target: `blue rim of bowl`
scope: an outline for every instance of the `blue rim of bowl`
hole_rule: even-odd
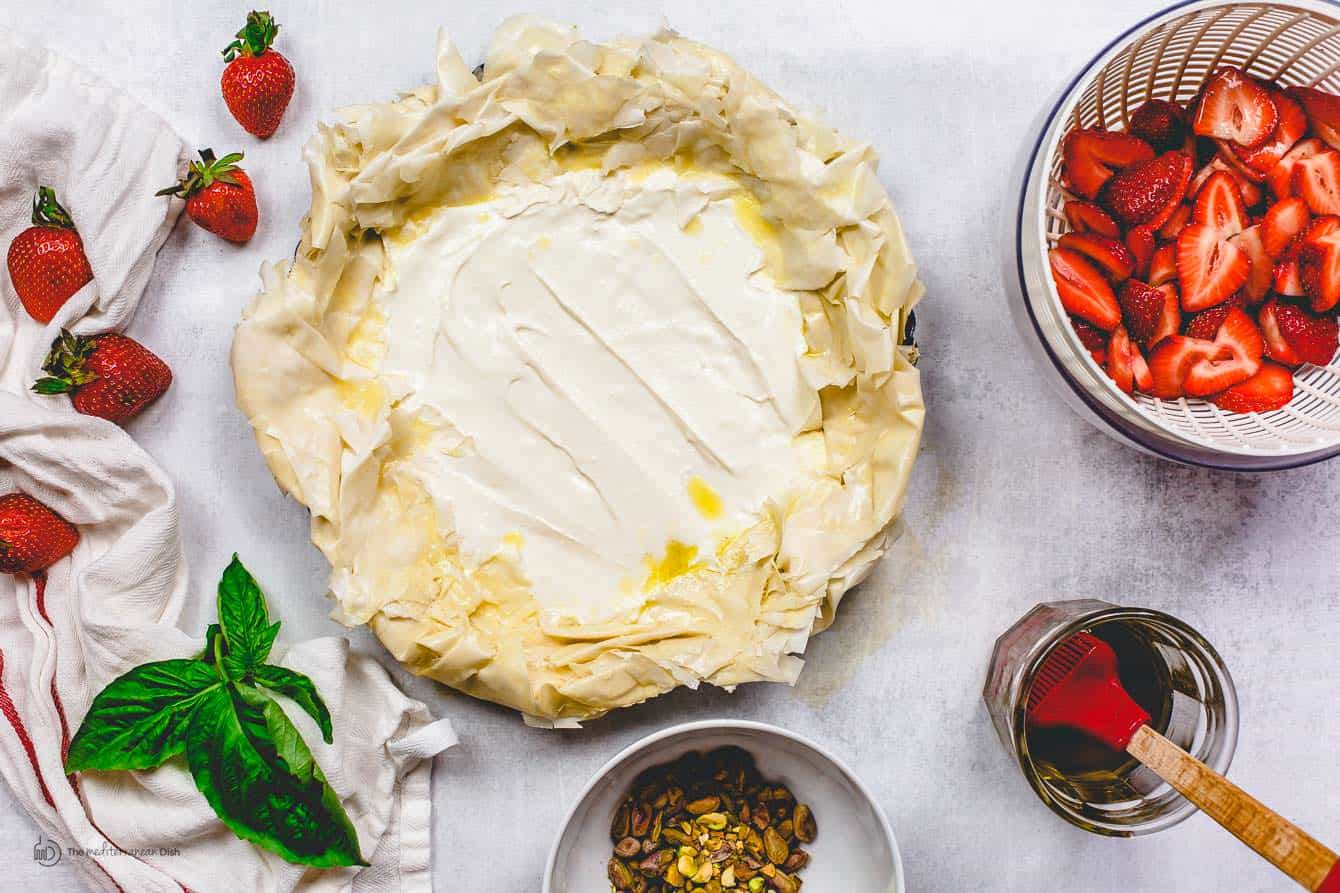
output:
[[[1022,242],[1028,189],[1034,167],[1046,136],[1061,108],[1072,95],[1075,89],[1111,50],[1151,24],[1187,7],[1203,4],[1205,0],[1182,0],[1140,20],[1103,46],[1069,82],[1045,118],[1028,157],[1016,207],[1014,248],[1020,296],[1036,337],[1054,368],[1073,393],[1101,420],[1124,439],[1167,460],[1216,470],[1240,472],[1268,472],[1303,467],[1340,456],[1340,445],[1331,449],[1275,460],[1268,456],[1243,457],[1252,464],[1221,463],[1189,453],[1184,455],[1164,449],[1154,438],[1137,436],[1129,431],[1125,420],[1098,400],[1071,376],[1045,336],[1030,301],[1024,264]],[[1340,8],[1340,0],[1323,0],[1328,4]],[[1213,452],[1213,448],[1201,446],[1200,452]]]
[[[895,873],[893,893],[905,893],[904,871],[899,847],[891,825],[881,805],[846,763],[824,746],[808,738],[774,725],[755,721],[722,718],[683,723],[649,734],[623,749],[601,767],[582,788],[564,817],[545,864],[542,889],[543,893],[553,893],[551,883],[561,845],[578,810],[598,783],[635,754],[660,741],[686,734],[718,729],[747,730],[762,732],[791,740],[809,749],[827,760],[842,773],[851,784],[870,805],[890,848]]]

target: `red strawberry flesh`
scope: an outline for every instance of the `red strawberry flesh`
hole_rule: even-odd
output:
[[[1340,216],[1326,216],[1315,219],[1301,240],[1298,249],[1298,271],[1304,293],[1311,299],[1313,310],[1317,312],[1331,311],[1340,303]]]
[[[1224,67],[1215,72],[1204,84],[1192,124],[1193,131],[1199,135],[1230,141],[1247,148],[1259,146],[1271,136],[1278,122],[1278,113],[1267,89],[1235,67]]]
[[[1277,125],[1269,138],[1258,148],[1245,148],[1229,143],[1230,149],[1236,160],[1255,173],[1258,182],[1268,173],[1306,133],[1308,121],[1302,106],[1280,91],[1271,91],[1271,97],[1279,116]]]
[[[1263,305],[1258,315],[1258,323],[1265,345],[1264,357],[1287,366],[1299,366],[1304,361],[1288,343],[1279,327],[1276,314],[1281,307],[1291,306],[1272,299]]]
[[[1232,237],[1241,232],[1249,223],[1245,204],[1237,180],[1226,171],[1216,171],[1209,176],[1196,194],[1193,219],[1195,223],[1213,226],[1223,237]]]
[[[1280,200],[1292,194],[1293,185],[1292,180],[1293,169],[1299,162],[1310,158],[1325,150],[1325,145],[1318,139],[1313,138],[1300,141],[1267,174],[1266,181],[1272,193]]]
[[[1260,303],[1269,293],[1273,284],[1273,262],[1266,250],[1261,232],[1261,224],[1246,228],[1234,239],[1248,257],[1251,265],[1249,274],[1240,292],[1248,304],[1254,306]]]
[[[1189,311],[1203,310],[1227,299],[1245,284],[1251,271],[1251,262],[1245,251],[1232,240],[1226,240],[1214,226],[1207,224],[1193,224],[1185,229],[1178,239],[1178,258],[1177,263],[1182,290],[1183,309]]]
[[[1107,181],[1120,169],[1152,159],[1155,153],[1147,143],[1129,134],[1093,129],[1073,131],[1066,139],[1063,149],[1065,177],[1071,188],[1086,198],[1094,199]]]
[[[1302,199],[1295,197],[1289,197],[1274,203],[1266,213],[1261,225],[1263,243],[1267,254],[1273,261],[1283,255],[1288,247],[1307,229],[1311,218],[1310,210]]]
[[[1072,233],[1063,234],[1058,241],[1059,247],[1072,250],[1085,256],[1100,268],[1109,279],[1116,283],[1123,281],[1131,276],[1135,268],[1136,258],[1123,242],[1095,233]]]
[[[1121,238],[1121,231],[1115,221],[1098,205],[1078,200],[1071,200],[1065,204],[1065,215],[1073,231],[1081,233],[1092,232],[1112,238]]]
[[[1051,250],[1049,260],[1054,279],[1062,305],[1068,313],[1084,319],[1102,330],[1111,331],[1120,323],[1121,317],[1115,294],[1101,273],[1082,255],[1068,249],[1058,247]]]
[[[1223,390],[1249,378],[1259,370],[1264,350],[1264,343],[1259,332],[1249,317],[1240,308],[1232,308],[1222,324],[1215,338],[1213,351],[1189,367],[1184,384],[1185,392],[1191,396],[1205,396]]]
[[[1293,167],[1291,175],[1291,191],[1304,200],[1315,215],[1340,215],[1340,152],[1332,149],[1327,149],[1300,160]]]

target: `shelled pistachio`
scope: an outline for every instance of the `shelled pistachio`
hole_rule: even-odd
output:
[[[813,841],[818,830],[811,808],[799,801],[787,786],[762,779],[752,756],[739,748],[725,747],[707,753],[689,752],[672,763],[649,769],[637,778],[615,812],[610,828],[613,851],[607,870],[613,893],[798,893],[803,881],[798,875],[810,862],[810,854],[800,847]]]

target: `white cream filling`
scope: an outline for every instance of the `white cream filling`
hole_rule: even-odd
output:
[[[380,374],[408,392],[403,408],[431,407],[424,416],[450,426],[460,449],[418,450],[400,469],[432,493],[440,517],[460,535],[463,558],[476,564],[508,548],[516,549],[536,600],[557,620],[600,622],[638,610],[661,577],[685,563],[711,562],[719,541],[750,524],[769,497],[782,502],[800,466],[793,438],[818,412],[817,394],[801,378],[799,359],[806,349],[798,300],[760,272],[764,254],[737,220],[734,186],[723,177],[688,185],[667,169],[639,184],[589,171],[564,175],[547,185],[525,187],[486,203],[442,209],[388,243],[388,273],[376,301],[387,320]],[[676,193],[691,193],[702,199],[701,211],[682,223]]]

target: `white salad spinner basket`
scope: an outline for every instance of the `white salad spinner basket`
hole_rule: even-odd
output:
[[[1028,155],[1018,203],[1007,208],[1014,251],[1005,253],[1007,287],[1013,292],[1015,316],[1025,340],[1036,346],[1043,365],[1061,380],[1063,396],[1083,415],[1119,439],[1157,455],[1185,463],[1240,470],[1271,470],[1316,462],[1340,453],[1340,363],[1298,370],[1294,400],[1281,410],[1257,414],[1232,414],[1200,399],[1163,400],[1123,394],[1082,346],[1069,323],[1050,275],[1046,252],[1069,227],[1062,211],[1067,194],[1061,183],[1062,141],[1072,129],[1082,127],[1126,128],[1129,114],[1148,99],[1170,99],[1184,104],[1196,94],[1205,78],[1220,65],[1233,65],[1262,78],[1340,93],[1340,5],[1322,0],[1299,0],[1283,3],[1194,0],[1167,9],[1121,35],[1082,70],[1050,110]]]

